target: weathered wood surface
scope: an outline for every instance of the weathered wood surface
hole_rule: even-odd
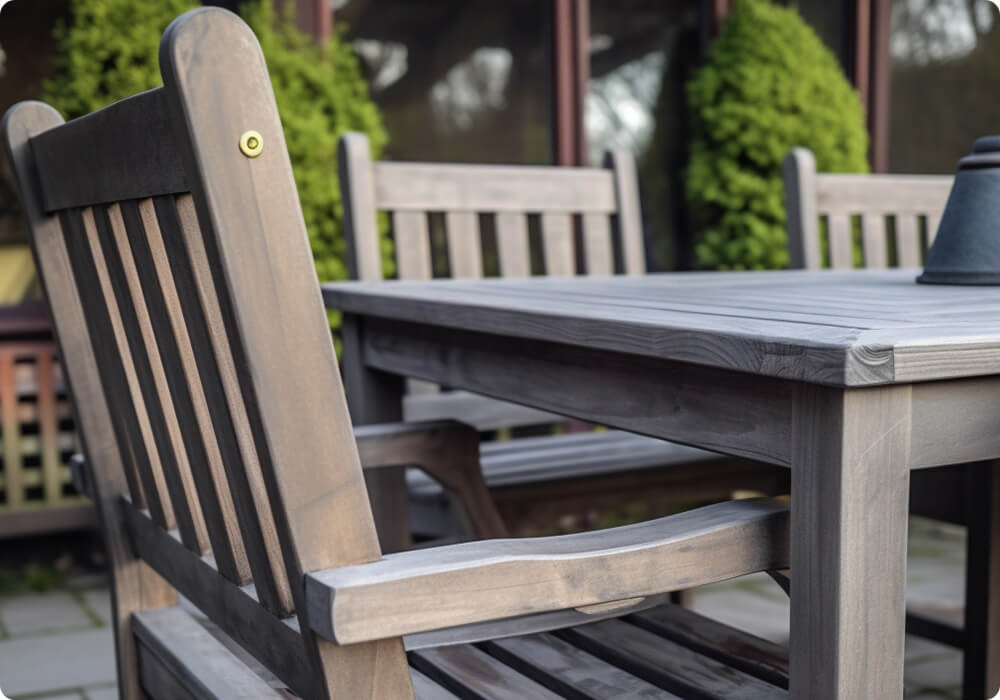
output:
[[[790,458],[791,400],[794,382],[649,358],[560,344],[372,318],[365,320],[364,360],[372,369],[429,379],[497,398],[517,401],[592,422],[729,454],[787,466]]]
[[[585,625],[560,632],[559,636],[577,646],[646,680],[685,697],[708,697],[721,700],[762,700],[788,697],[787,691],[697,652],[682,645],[621,620],[607,620],[590,625]]]
[[[106,398],[92,335],[95,329],[81,302],[67,245],[68,240],[61,221],[44,213],[40,192],[37,188],[37,169],[30,145],[30,138],[59,126],[63,121],[55,110],[43,104],[30,102],[17,105],[5,114],[2,129],[7,155],[17,180],[24,217],[29,227],[36,266],[41,275],[57,337],[60,355],[73,388],[76,419],[87,453],[104,467],[94,480],[95,505],[104,534],[110,565],[113,610],[111,623],[115,637],[117,677],[122,698],[141,698],[137,651],[131,628],[130,615],[138,610],[169,606],[176,603],[176,592],[145,563],[135,556],[120,525],[119,498],[129,487],[141,503],[142,493],[134,479],[127,485],[131,468],[125,452],[117,442],[118,429],[111,405]],[[109,333],[96,336],[105,353],[114,354]],[[82,230],[73,232],[82,238]]]
[[[343,644],[543,612],[621,602],[678,589],[730,578],[743,573],[784,567],[787,539],[787,507],[779,501],[757,499],[719,504],[629,526],[564,536],[474,542],[392,555],[374,563],[311,573],[306,578],[313,630]]]
[[[313,263],[284,138],[263,55],[251,30],[234,14],[212,7],[185,13],[166,30],[161,46],[160,62],[175,128],[187,131],[181,158],[192,182],[193,197],[237,374],[259,461],[266,502],[255,506],[271,512],[294,608],[304,629],[310,628],[302,583],[304,572],[377,559],[381,556],[328,324],[316,286]],[[306,633],[303,638],[311,684],[294,688],[298,693],[323,697],[405,697],[413,695],[401,639],[345,649]],[[262,134],[265,146],[259,157],[247,158],[239,150],[236,136],[250,127]],[[254,522],[263,527],[267,520],[256,510],[239,523]],[[234,470],[250,480],[254,474],[245,466]],[[230,479],[232,489],[246,488],[238,479]],[[316,470],[314,460],[321,454],[324,468]]]
[[[166,90],[155,88],[73,121],[63,128],[39,135],[31,144],[37,168],[43,209],[47,212],[164,194],[185,192],[191,189],[181,162],[180,151],[169,117]],[[104,144],[114,142],[118,148],[103,148]],[[140,160],[135,157],[138,152],[144,155]]]
[[[230,700],[264,698],[280,700],[288,697],[270,686],[217,640],[185,611],[176,607],[138,613],[133,617],[132,627],[140,643],[140,663],[147,690],[153,698],[168,698],[187,697],[204,700]],[[156,672],[150,666],[158,667]]]
[[[367,284],[341,283],[323,285],[327,306],[355,313],[437,326],[492,332],[501,327],[511,337],[545,340],[836,386],[863,386],[994,374],[1000,372],[1000,289],[988,287],[952,287],[916,285],[911,270],[821,270],[766,273],[675,273],[639,278],[488,280],[474,282]]]
[[[611,171],[605,169],[491,165],[487,166],[396,162],[374,162],[376,204],[381,209],[399,211],[437,211],[498,212],[505,211],[528,212],[556,211],[567,213],[594,212],[612,213],[617,209]]]
[[[792,564],[790,689],[793,696],[821,700],[848,700],[862,697],[897,698],[903,694],[906,545],[908,509],[912,387],[886,387],[847,392],[803,384],[797,392],[794,412],[792,488]]]

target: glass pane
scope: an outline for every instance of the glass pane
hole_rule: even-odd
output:
[[[682,219],[682,176],[687,157],[687,109],[684,86],[701,57],[700,11],[705,4],[697,0],[591,0],[591,77],[585,101],[585,125],[590,163],[599,164],[605,149],[624,148],[635,154],[639,171],[644,224],[647,234],[647,258],[651,270],[686,267],[690,241]]]
[[[852,42],[854,29],[848,21],[850,6],[854,3],[844,2],[831,2],[831,0],[797,0],[792,3],[798,10],[800,14],[816,32],[838,59],[845,72],[851,72],[855,60],[849,53],[849,48]]]
[[[336,8],[336,23],[348,25],[347,37],[352,41],[372,84],[374,100],[381,110],[390,136],[386,158],[409,160],[516,163],[551,163],[551,3],[531,0],[349,0]]]
[[[994,89],[1000,80],[1000,30],[997,26],[997,11],[990,2],[974,0],[893,0],[890,51],[891,58],[890,169],[894,172],[923,173],[952,173],[959,157],[968,153],[973,140],[979,136],[1000,133],[1000,103]]]

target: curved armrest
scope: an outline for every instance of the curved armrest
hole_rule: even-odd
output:
[[[718,504],[651,521],[606,530],[553,537],[479,541],[388,555],[376,562],[310,573],[305,580],[310,625],[316,633],[339,644],[350,644],[458,626],[567,609],[598,612],[617,605],[628,606],[647,596],[722,580],[757,571],[786,568],[788,564],[788,505],[773,499],[749,499]]]
[[[479,457],[479,437],[475,428],[454,420],[439,420],[405,423],[376,424],[356,427],[354,433],[362,465],[365,470],[410,466],[420,468],[437,481],[460,506],[474,534],[480,538],[506,536],[507,531],[491,497],[482,474]]]

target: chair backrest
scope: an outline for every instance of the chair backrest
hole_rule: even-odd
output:
[[[859,218],[861,238],[862,266],[868,268],[885,268],[893,262],[889,252],[895,250],[895,264],[900,267],[920,267],[925,251],[933,241],[953,180],[953,176],[909,175],[884,175],[817,173],[813,152],[803,148],[795,148],[786,157],[783,170],[788,219],[788,239],[791,268],[819,268],[823,266],[820,220],[825,218],[830,268],[851,268],[855,266],[854,216]],[[892,220],[893,240],[889,240],[887,220]]]
[[[495,233],[498,272],[500,277],[528,277],[533,273],[529,219],[537,217],[542,258],[535,263],[548,276],[615,274],[642,275],[646,271],[636,170],[633,157],[628,151],[608,151],[602,168],[490,165],[372,161],[367,137],[355,132],[342,136],[339,146],[339,170],[349,268],[352,278],[367,281],[383,280],[377,212],[388,212],[391,218],[397,274],[400,280],[424,280],[432,278],[431,215],[443,215],[449,273],[452,278],[479,278],[484,276],[483,223]],[[439,395],[424,383],[412,382],[404,407],[405,420],[458,418],[483,430],[553,422],[559,418],[537,410],[459,392],[445,392]],[[574,218],[579,216],[582,250],[578,256]]]
[[[65,124],[53,108],[38,102],[16,104],[5,117],[2,131],[18,181],[38,268],[47,295],[112,558],[120,682],[126,697],[139,697],[129,612],[170,604],[174,597],[150,569],[196,604],[216,624],[303,697],[369,697],[375,682],[406,690],[410,682],[401,640],[346,650],[311,634],[304,589],[304,572],[378,559],[381,555],[281,127],[263,56],[252,32],[234,13],[207,7],[179,17],[165,32],[159,54],[164,85]]]
[[[606,154],[604,168],[580,168],[537,166],[479,165],[372,161],[366,136],[351,132],[340,139],[339,170],[352,278],[368,281],[382,280],[382,272],[376,210],[391,213],[398,277],[405,280],[424,280],[433,277],[428,215],[443,212],[451,278],[478,278],[483,276],[480,215],[494,219],[500,277],[528,277],[531,273],[528,218],[533,214],[539,216],[544,275],[561,276],[577,274],[573,219],[578,214],[582,222],[583,270],[586,274],[614,274],[618,258],[620,271],[635,275],[646,273],[635,165],[630,152],[614,151]]]

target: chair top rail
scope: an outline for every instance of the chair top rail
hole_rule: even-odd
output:
[[[423,163],[375,161],[373,165],[375,180],[375,204],[378,209],[397,211],[544,212],[582,213],[587,212],[615,213],[617,208],[613,177],[609,170],[597,168],[571,168],[547,166],[482,165]]]
[[[867,175],[831,173],[818,173],[816,177],[817,210],[822,214],[840,213],[853,214],[883,213],[888,214],[920,214],[931,213],[938,214],[944,209],[953,180],[953,176],[919,175]]]
[[[157,88],[115,103],[100,110],[45,131],[31,140],[42,197],[42,206],[47,214],[64,209],[191,191],[169,114],[167,95],[164,88]]]

